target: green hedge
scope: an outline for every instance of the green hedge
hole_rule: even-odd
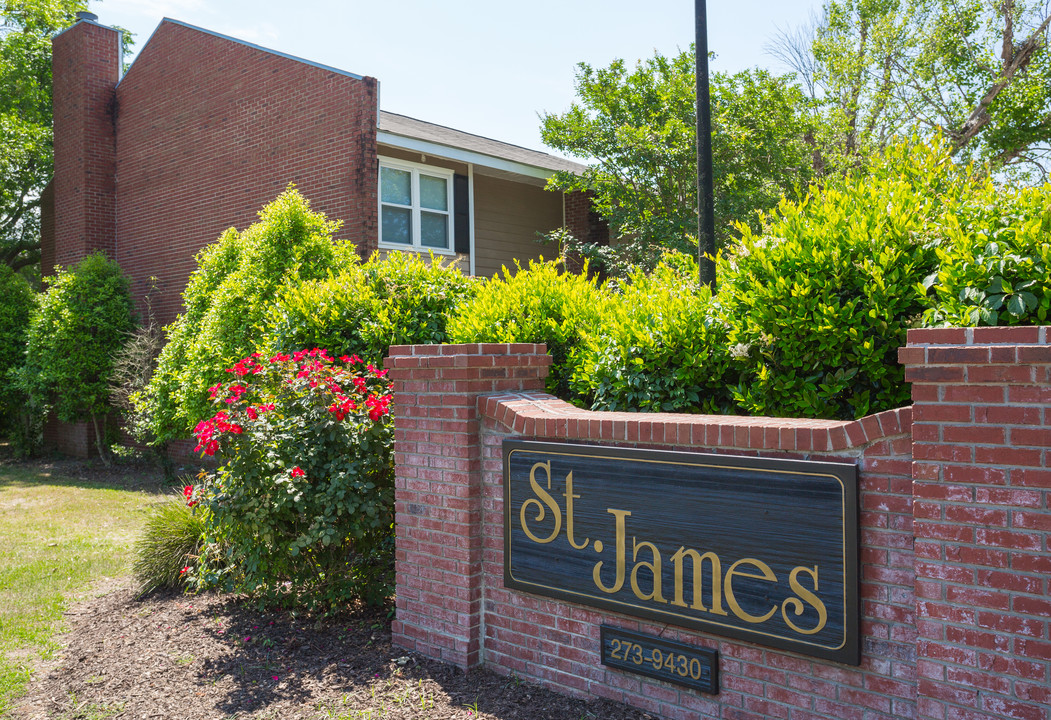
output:
[[[448,320],[449,340],[454,343],[488,342],[505,343],[545,343],[554,361],[546,385],[548,391],[561,397],[570,397],[571,378],[579,374],[589,332],[598,327],[614,306],[612,294],[587,276],[587,268],[580,274],[566,272],[561,262],[545,262],[532,260],[525,270],[516,262],[516,273],[504,267],[501,274],[485,283],[471,301],[460,306]]]
[[[1047,323],[1051,303],[1051,184],[1033,188],[1013,189],[996,188],[988,179],[968,202],[956,208],[943,219],[937,248],[938,270],[923,281],[921,292],[931,291],[931,307],[924,312],[924,323],[931,326],[1026,325]]]
[[[195,424],[210,414],[208,388],[227,379],[226,368],[257,349],[261,329],[274,298],[284,288],[305,281],[324,278],[346,260],[331,238],[339,223],[330,222],[323,214],[312,212],[306,199],[291,187],[260,212],[260,220],[241,233],[229,228],[214,244],[203,249],[197,256],[198,267],[184,292],[185,312],[165,329],[168,339],[146,392],[137,396],[136,403],[159,442],[187,438]]]
[[[649,274],[636,270],[590,334],[580,366],[576,368],[572,383],[576,399],[597,410],[632,410],[678,412],[724,412],[730,403],[727,372],[730,366],[726,340],[727,327],[719,318],[709,289],[699,284],[697,262],[686,255],[670,254]]]
[[[58,270],[57,274],[46,279],[47,288],[31,318],[27,334],[25,363],[18,372],[22,389],[29,396],[29,405],[39,411],[48,406],[62,422],[93,422],[99,452],[104,458],[105,420],[110,408],[110,388],[114,358],[135,325],[129,281],[116,263],[99,253],[88,256],[71,268]]]
[[[6,264],[0,263],[0,296],[3,300],[0,304],[0,431],[7,429],[10,424],[12,415],[18,408],[20,394],[15,386],[15,380],[11,372],[23,364],[30,317],[37,297],[24,277],[10,269]]]
[[[443,265],[438,259],[403,253],[391,253],[384,257],[376,252],[365,264],[350,263],[336,275],[285,287],[268,311],[266,334],[269,352],[299,348],[325,348],[335,356],[356,354],[380,366],[391,344],[426,344],[448,342],[446,319],[457,306],[473,297],[477,284],[455,267]]]

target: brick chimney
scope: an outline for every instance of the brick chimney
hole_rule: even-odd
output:
[[[78,12],[78,22],[53,39],[53,100],[54,122],[53,238],[44,238],[43,274],[51,274],[54,264],[69,266],[94,251],[102,250],[112,257],[115,249],[115,88],[120,76],[122,52],[120,31],[97,24],[95,15]]]

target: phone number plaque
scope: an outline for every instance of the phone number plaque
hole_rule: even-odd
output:
[[[601,657],[602,665],[643,675],[711,694],[717,694],[719,690],[718,650],[700,648],[683,643],[604,625],[600,627]]]

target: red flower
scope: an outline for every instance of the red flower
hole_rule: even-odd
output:
[[[191,569],[187,566],[184,566],[180,571],[180,575],[186,574]]]
[[[291,477],[295,478],[298,477],[304,477],[305,475],[304,471],[298,466],[295,466],[290,472]]]
[[[245,412],[249,419],[256,420],[258,416],[256,409],[251,406],[248,406],[245,411]]]
[[[193,498],[193,492],[194,490],[192,485],[188,485],[184,487],[183,493],[188,507],[194,507],[197,503]]]

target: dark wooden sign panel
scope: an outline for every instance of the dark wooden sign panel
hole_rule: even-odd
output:
[[[602,664],[692,688],[706,693],[717,694],[719,690],[718,671],[718,651],[711,649],[699,648],[685,644],[609,626],[600,626]]]
[[[505,440],[504,444],[505,586],[854,665],[860,664],[857,585],[857,470],[855,465]]]

